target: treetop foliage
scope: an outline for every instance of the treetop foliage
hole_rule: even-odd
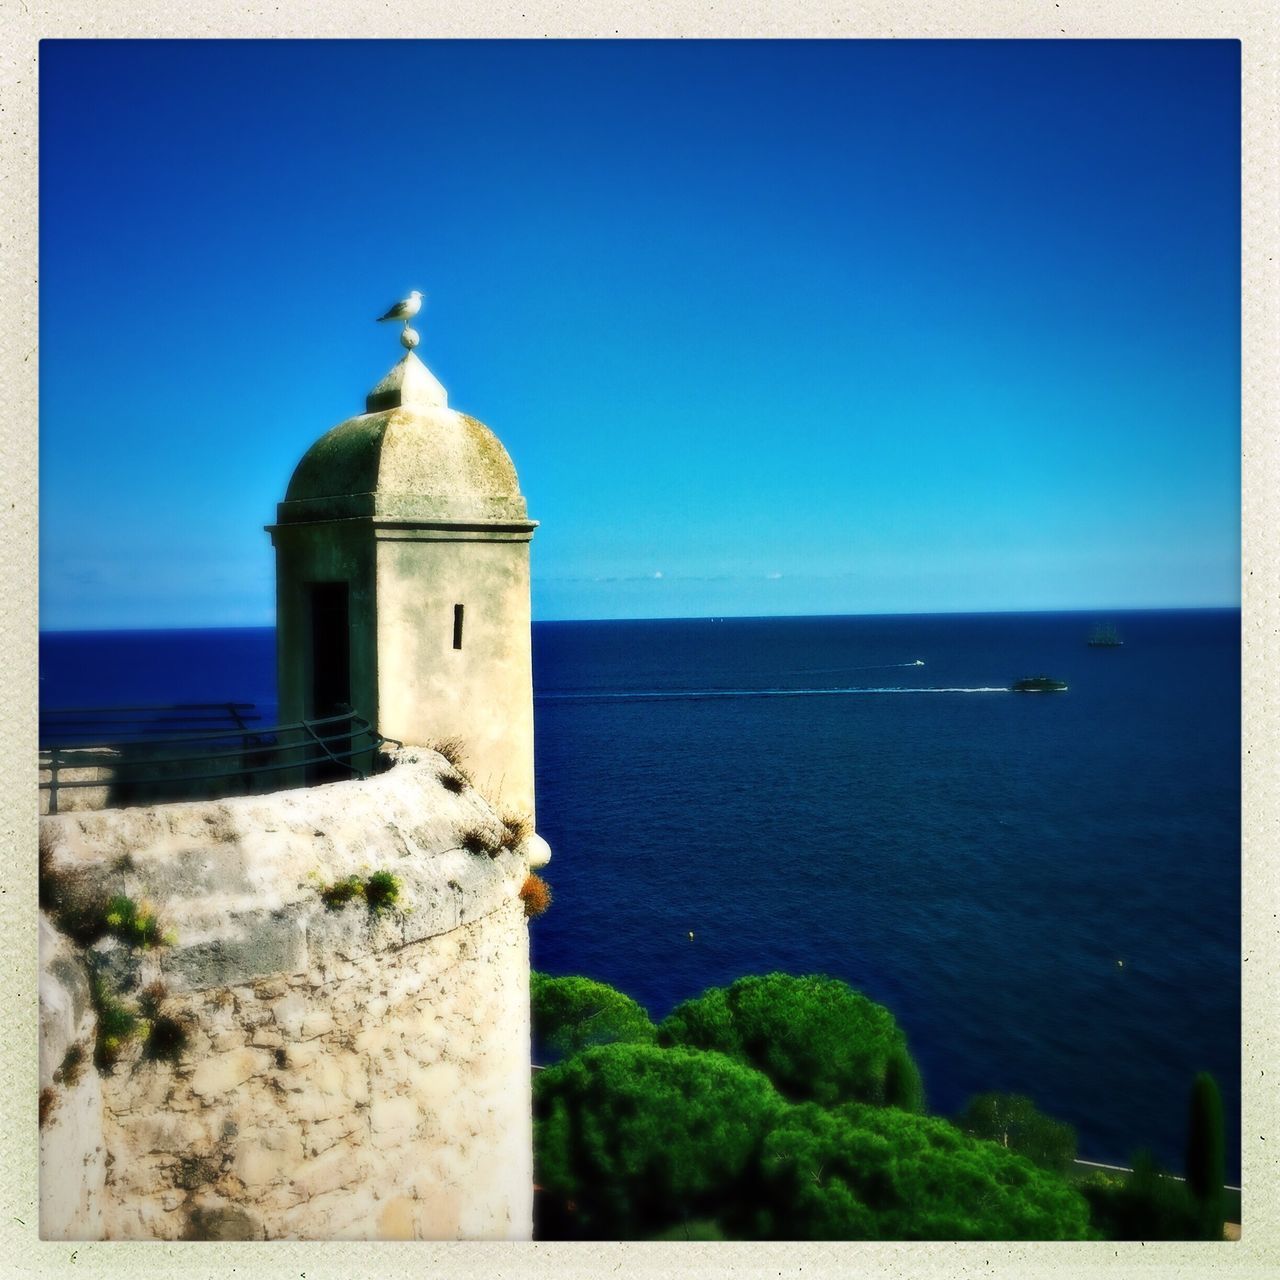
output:
[[[647,1012],[632,998],[606,984],[580,976],[554,977],[535,971],[531,975],[531,1005],[534,1039],[539,1051],[555,1059],[569,1057],[591,1046],[615,1043],[653,1043],[656,1030]]]
[[[836,978],[774,974],[744,978],[679,1005],[657,1028],[638,1002],[599,981],[531,975],[535,1042],[562,1060],[534,1077],[535,1138],[542,1238],[998,1240],[1222,1238],[1222,1104],[1211,1078],[1198,1078],[1191,1101],[1187,1184],[1168,1178],[1146,1158],[1128,1179],[1097,1175],[1078,1183],[1068,1179],[1077,1144],[1071,1127],[1047,1117],[1022,1095],[987,1093],[973,1098],[955,1124],[925,1115],[921,1077],[893,1014]]]
[[[751,1233],[768,1238],[927,1240],[950,1239],[1083,1239],[1091,1236],[1087,1201],[1065,1182],[1010,1151],[967,1136],[944,1120],[856,1103],[825,1110],[811,1103],[791,1108],[765,1139],[761,1163],[760,1206]]]
[[[835,978],[813,975],[801,977],[775,973],[741,978],[726,988],[714,988],[678,1006],[658,1027],[659,1044],[682,1045],[723,1053],[765,1073],[787,1099],[829,1105],[854,1100],[918,1111],[923,1108],[923,1090],[904,1035],[889,1011]]]
[[[536,1076],[535,1095],[539,1183],[561,1203],[573,1201],[576,1233],[584,1237],[634,1239],[667,1229],[689,1219],[713,1218],[742,1197],[742,1183],[753,1166],[764,1135],[786,1105],[763,1075],[719,1054],[678,1047],[663,1050],[653,1045],[617,1043],[589,1048]]]

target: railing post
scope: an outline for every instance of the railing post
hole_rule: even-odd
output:
[[[315,732],[310,721],[304,719],[301,723],[305,730],[333,764],[350,769],[351,766],[340,760],[330,751],[326,743]]]
[[[57,746],[50,748],[50,807],[49,811],[51,815],[58,814],[58,769],[59,763]]]

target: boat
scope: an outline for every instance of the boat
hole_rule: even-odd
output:
[[[1099,624],[1094,630],[1087,642],[1090,647],[1122,647],[1124,642],[1119,636],[1113,624]]]
[[[1047,676],[1042,675],[1033,677],[1025,677],[1014,682],[1011,688],[1013,692],[1052,692],[1065,691],[1068,687],[1065,682]]]

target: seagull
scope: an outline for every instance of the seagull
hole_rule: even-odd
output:
[[[401,321],[407,324],[420,310],[424,295],[415,289],[408,297],[396,303],[383,315],[378,318],[378,322]]]

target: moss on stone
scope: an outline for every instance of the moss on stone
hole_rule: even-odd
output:
[[[362,880],[360,876],[352,874],[320,890],[320,897],[329,910],[338,910],[361,898],[370,911],[376,914],[392,909],[399,900],[401,888],[399,879],[390,871],[380,870]]]
[[[397,878],[390,872],[384,870],[375,872],[364,882],[364,896],[371,912],[377,913],[391,909],[398,901],[400,894],[400,884]]]
[[[123,1000],[101,973],[93,973],[90,979],[91,997],[96,1016],[95,1064],[102,1073],[112,1070],[125,1048],[140,1033],[142,1021],[137,1011]]]

